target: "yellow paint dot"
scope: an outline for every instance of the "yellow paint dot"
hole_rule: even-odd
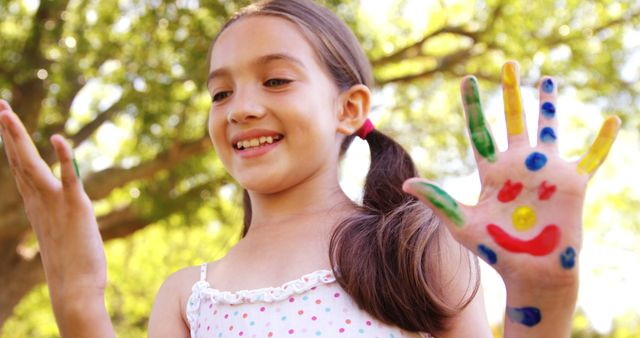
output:
[[[530,229],[535,225],[536,221],[536,215],[535,211],[531,208],[527,206],[521,206],[516,208],[512,215],[512,221],[514,228],[518,231],[526,231]]]

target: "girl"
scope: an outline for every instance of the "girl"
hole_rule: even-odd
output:
[[[343,337],[418,337],[432,334],[441,337],[491,337],[478,287],[478,268],[469,251],[483,258],[501,274],[507,288],[505,337],[568,337],[578,286],[577,255],[580,249],[581,211],[586,183],[607,154],[619,126],[618,118],[608,118],[590,151],[576,164],[560,160],[556,149],[555,82],[547,77],[540,82],[540,115],[537,147],[530,148],[520,100],[517,63],[509,62],[503,67],[503,87],[509,146],[508,151],[497,154],[491,132],[485,123],[475,78],[466,76],[461,85],[465,113],[483,187],[477,206],[463,206],[431,182],[416,178],[413,162],[400,146],[372,126],[368,119],[372,70],[352,33],[334,14],[308,0],[274,0],[259,2],[242,10],[223,27],[210,49],[207,88],[212,98],[208,129],[217,154],[231,175],[244,187],[245,225],[243,239],[221,260],[176,272],[161,286],[149,322],[150,337]],[[0,120],[4,146],[39,242],[55,315],[63,337],[110,337],[115,336],[103,301],[106,275],[104,251],[91,205],[74,170],[71,148],[59,135],[51,139],[61,163],[61,181],[56,180],[40,157],[19,120],[6,102],[2,102]],[[356,134],[368,142],[372,158],[361,206],[353,203],[338,186],[338,162]]]

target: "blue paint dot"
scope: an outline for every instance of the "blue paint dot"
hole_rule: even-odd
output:
[[[541,107],[541,112],[543,116],[550,119],[555,117],[556,109],[552,102],[544,102]]]
[[[557,137],[553,128],[549,127],[545,127],[541,129],[540,134],[540,138],[541,142],[546,143],[552,143],[556,141]]]
[[[545,79],[542,84],[542,88],[545,93],[552,93],[554,89],[554,84],[552,80],[550,79]]]
[[[506,312],[509,319],[514,322],[520,323],[526,326],[531,327],[537,324],[541,321],[541,313],[539,309],[534,307],[513,308],[507,307]]]
[[[567,249],[560,255],[560,259],[562,267],[565,269],[572,269],[575,265],[576,252],[575,251],[572,247],[567,247]]]
[[[543,154],[538,152],[534,152],[529,155],[525,161],[525,164],[528,169],[532,171],[537,171],[544,167],[545,166],[547,162],[547,157]]]
[[[481,244],[477,246],[482,258],[490,264],[494,265],[497,261],[497,256],[495,252],[486,246],[482,244]]]

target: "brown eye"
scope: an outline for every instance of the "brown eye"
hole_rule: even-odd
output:
[[[217,102],[222,100],[228,97],[231,93],[232,92],[226,91],[222,91],[224,92],[219,92],[213,95],[212,100],[212,102]]]
[[[268,79],[268,80],[264,82],[264,85],[268,87],[275,87],[284,85],[289,83],[293,81],[285,79],[284,79]]]

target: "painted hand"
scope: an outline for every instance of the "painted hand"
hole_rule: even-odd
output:
[[[538,141],[535,147],[530,147],[520,96],[518,66],[516,62],[507,62],[503,68],[502,80],[509,148],[498,154],[491,132],[484,119],[477,83],[475,77],[467,77],[462,80],[461,91],[468,128],[478,166],[482,188],[478,204],[470,207],[457,202],[438,186],[426,180],[415,178],[405,182],[404,189],[424,202],[445,222],[455,239],[495,268],[507,284],[527,285],[553,288],[575,283],[578,277],[576,264],[581,246],[581,215],[587,182],[605,158],[615,138],[620,122],[617,117],[610,117],[604,123],[594,143],[581,159],[575,162],[567,162],[560,158],[557,147],[556,85],[552,78],[543,78],[540,83],[540,114],[538,126]]]
[[[48,166],[40,157],[37,150],[21,122],[7,102],[0,100],[0,128],[4,148],[26,209],[26,214],[37,237],[41,256],[54,307],[57,317],[66,305],[71,305],[71,301],[87,296],[101,297],[106,283],[106,262],[101,238],[90,200],[84,191],[73,159],[72,150],[62,137],[55,135],[51,140],[61,164],[61,181],[55,177]]]

